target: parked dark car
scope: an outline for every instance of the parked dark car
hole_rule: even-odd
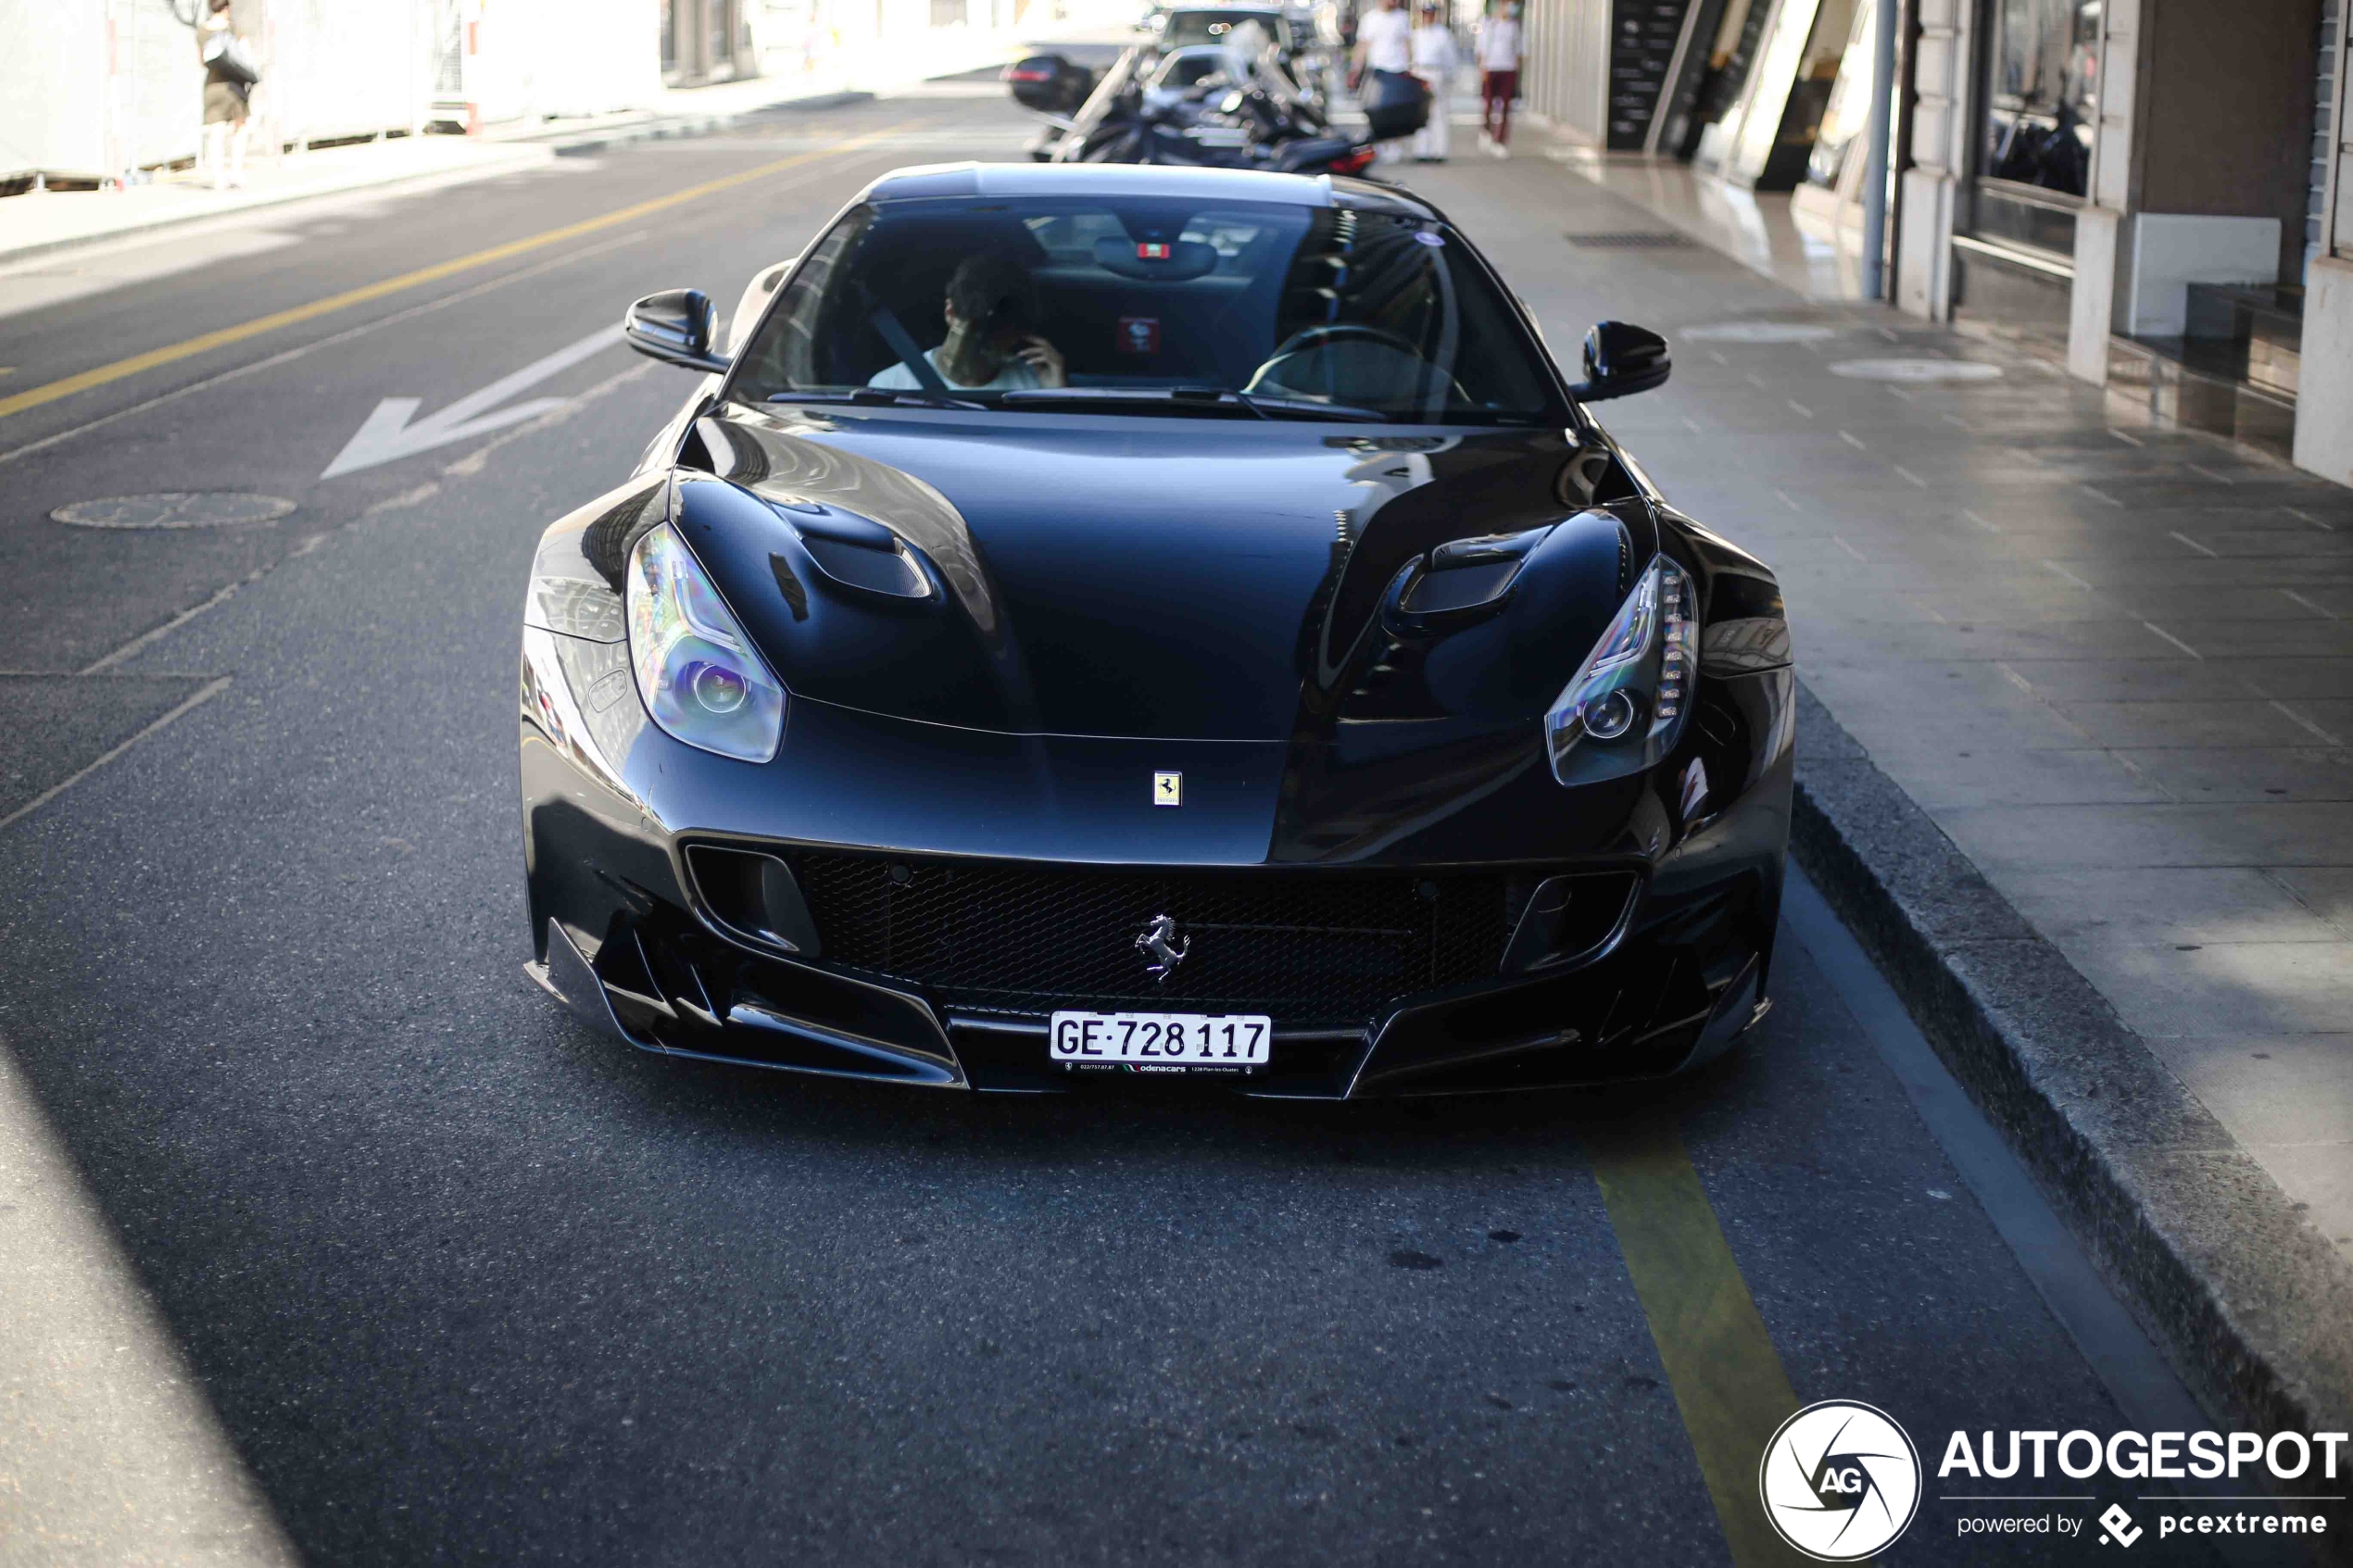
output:
[[[707,297],[682,290],[638,301],[625,325],[637,348],[704,374],[627,483],[548,527],[537,548],[523,615],[521,775],[535,978],[585,1019],[643,1049],[911,1084],[1031,1091],[1164,1073],[1266,1095],[1335,1098],[1503,1089],[1672,1073],[1724,1051],[1764,1013],[1789,821],[1793,679],[1780,595],[1768,569],[1671,508],[1587,407],[1666,380],[1667,345],[1642,329],[1604,322],[1588,335],[1581,380],[1567,382],[1490,263],[1427,202],[1372,182],[1203,169],[970,164],[900,170],[868,186],[799,257],[760,275],[725,352]]]

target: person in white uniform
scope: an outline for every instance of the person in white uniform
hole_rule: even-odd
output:
[[[1440,6],[1431,0],[1423,0],[1418,22],[1410,37],[1411,69],[1430,92],[1429,118],[1414,138],[1413,155],[1416,163],[1443,163],[1449,157],[1451,138],[1448,114],[1453,82],[1459,64],[1453,31],[1444,23]]]
[[[1359,85],[1364,85],[1371,73],[1412,73],[1411,34],[1413,26],[1402,0],[1381,0],[1380,8],[1360,19],[1353,62]],[[1380,143],[1377,156],[1379,162],[1395,162],[1402,155],[1399,140]]]

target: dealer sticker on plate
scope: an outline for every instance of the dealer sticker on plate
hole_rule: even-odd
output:
[[[1242,1073],[1262,1069],[1268,1063],[1271,1025],[1268,1016],[1126,1012],[1111,1013],[1060,1011],[1051,1014],[1049,1048],[1051,1060],[1070,1070],[1098,1069],[1140,1073]]]

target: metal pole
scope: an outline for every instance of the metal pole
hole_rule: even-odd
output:
[[[1894,69],[1900,15],[1900,0],[1875,0],[1872,86],[1868,131],[1868,159],[1865,175],[1861,280],[1862,296],[1874,299],[1886,297],[1884,255],[1887,220],[1887,192],[1891,143],[1891,110],[1894,91]]]

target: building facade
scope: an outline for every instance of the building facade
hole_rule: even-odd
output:
[[[1901,0],[1890,223],[1893,302],[1908,313],[2019,343],[2157,418],[2221,433],[2353,484],[2353,144],[2347,141],[2345,0]],[[1873,0],[1529,0],[1527,89],[1531,105],[1569,135],[1612,154],[1689,160],[1700,173],[1758,192],[1795,191],[1798,207],[1841,211],[1858,196]]]

